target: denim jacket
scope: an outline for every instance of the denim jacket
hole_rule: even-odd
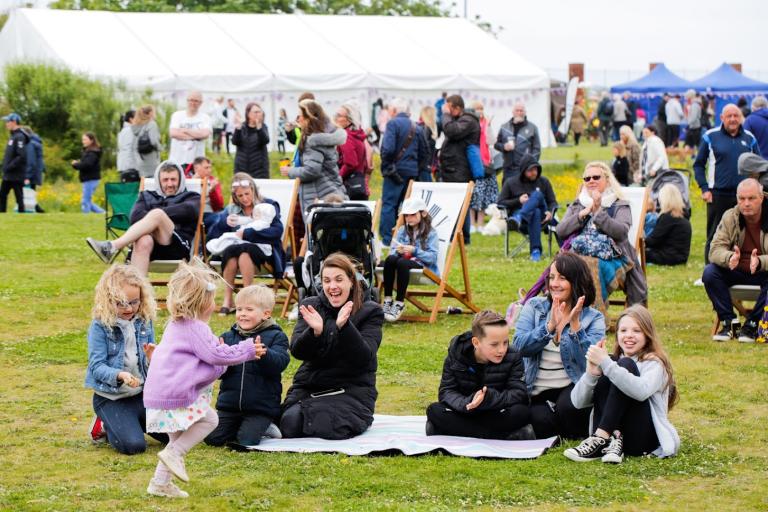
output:
[[[547,344],[554,338],[554,333],[547,332],[547,322],[550,316],[551,303],[547,297],[533,297],[523,308],[517,321],[513,342],[514,348],[520,352],[524,359],[526,384],[530,394],[538,373],[542,351]],[[587,307],[582,310],[580,317],[580,331],[571,334],[569,324],[564,329],[560,338],[560,352],[565,372],[575,384],[586,370],[586,361],[585,357],[589,346],[595,344],[606,335],[605,319],[602,313],[591,307]]]
[[[439,251],[439,238],[436,230],[432,228],[427,237],[426,248],[422,247],[422,243],[419,239],[413,244],[415,251],[412,257],[419,262],[423,266],[439,276],[440,272],[438,263]],[[398,244],[407,245],[411,245],[410,239],[406,233],[406,227],[401,225],[392,241],[391,247],[394,252]]]
[[[118,393],[120,388],[117,382],[117,376],[123,369],[124,365],[125,343],[121,329],[116,325],[110,329],[97,320],[93,320],[88,330],[88,366],[86,372],[84,386],[95,390],[107,393]],[[142,380],[146,380],[148,364],[143,348],[144,343],[150,344],[155,342],[154,329],[151,321],[146,325],[142,319],[133,319],[136,335],[138,361]]]

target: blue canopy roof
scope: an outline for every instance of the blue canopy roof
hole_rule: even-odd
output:
[[[633,93],[653,93],[676,92],[684,92],[693,87],[692,83],[673,73],[663,64],[658,64],[655,68],[646,75],[636,80],[613,86],[610,89],[612,93],[622,93],[626,91]]]
[[[724,63],[721,66],[712,72],[692,82],[693,89],[704,90],[710,87],[713,92],[723,92],[727,91],[736,92],[768,92],[768,83],[758,81],[747,77],[733,68],[730,64]]]

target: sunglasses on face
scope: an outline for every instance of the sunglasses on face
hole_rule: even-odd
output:
[[[241,181],[236,181],[232,183],[232,189],[233,189],[241,187],[250,187],[252,183],[248,180],[239,180]]]
[[[589,176],[584,176],[583,179],[584,182],[588,182],[592,180],[597,181],[599,181],[602,177],[602,175],[593,175]]]

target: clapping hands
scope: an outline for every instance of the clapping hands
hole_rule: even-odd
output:
[[[560,301],[556,296],[553,300],[550,317],[547,324],[547,331],[556,333],[555,339],[559,340],[560,336],[566,325],[570,325],[571,332],[577,332],[580,328],[580,315],[583,309],[585,297],[581,296],[577,300],[576,304],[572,307],[570,311],[566,313],[567,303]]]
[[[353,302],[348,300],[341,308],[338,314],[336,322],[337,328],[340,329],[346,324],[351,314],[353,306]]]
[[[308,306],[301,305],[299,308],[299,313],[308,326],[313,330],[315,337],[319,337],[323,331],[323,318],[312,305]]]
[[[586,354],[587,364],[587,371],[594,376],[598,376],[602,375],[602,371],[600,367],[601,362],[609,357],[606,348],[605,350],[606,341],[604,337],[597,344],[590,346]]]

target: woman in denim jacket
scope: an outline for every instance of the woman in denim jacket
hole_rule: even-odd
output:
[[[145,409],[143,403],[143,385],[147,375],[148,363],[154,348],[154,333],[152,321],[156,307],[151,286],[135,267],[126,265],[114,265],[105,271],[97,285],[91,323],[88,333],[88,365],[85,378],[85,386],[94,390],[93,407],[96,414],[91,426],[91,437],[94,442],[102,442],[105,438],[118,452],[131,455],[144,452],[146,448],[145,433]],[[167,442],[167,435],[152,435],[160,441]]]
[[[551,265],[548,280],[548,297],[534,297],[524,306],[518,319],[513,343],[524,359],[526,384],[531,398],[530,412],[532,425],[538,439],[558,435],[568,438],[581,439],[588,433],[589,413],[575,408],[570,399],[571,390],[586,369],[586,354],[589,347],[605,337],[605,320],[603,314],[592,307],[596,293],[589,269],[581,257],[571,252],[559,253]]]

